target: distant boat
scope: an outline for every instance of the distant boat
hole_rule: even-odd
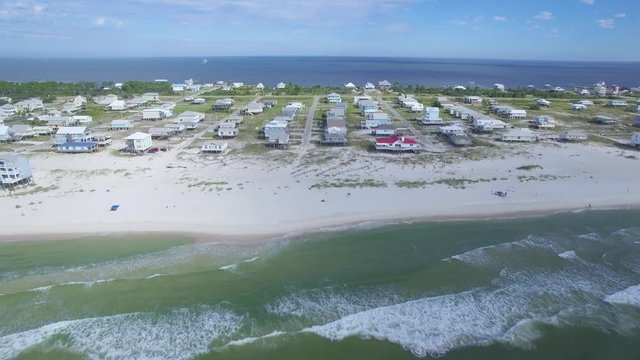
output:
[[[202,59],[202,64],[207,64],[208,63],[208,59]]]

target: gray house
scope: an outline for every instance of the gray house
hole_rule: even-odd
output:
[[[267,144],[275,146],[284,145],[288,145],[289,141],[288,122],[284,121],[279,121],[273,120],[264,125],[264,133],[267,140]]]
[[[27,184],[32,181],[32,173],[30,164],[27,158],[14,154],[0,154],[0,187],[4,188],[12,188],[18,185]]]

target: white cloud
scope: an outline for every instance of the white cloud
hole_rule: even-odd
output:
[[[409,26],[407,23],[401,22],[399,23],[392,23],[384,25],[383,28],[385,31],[393,33],[401,33],[408,32],[409,30]]]
[[[112,17],[98,16],[94,21],[94,25],[98,27],[110,26],[116,29],[120,29],[124,27],[125,23],[122,20]]]
[[[507,20],[507,17],[505,16],[495,16],[494,15],[493,20],[503,22]]]
[[[551,20],[553,19],[553,15],[551,12],[547,11],[543,11],[534,16],[535,19],[540,20]]]
[[[45,11],[45,6],[41,4],[28,0],[13,0],[11,1],[6,1],[1,5],[0,10],[0,19],[11,19],[16,18],[23,19],[27,19],[31,17],[40,15]]]
[[[595,2],[595,0],[581,0],[581,4],[582,3],[589,5],[593,5]]]
[[[614,15],[614,17],[619,18],[626,18],[627,16],[627,14],[625,13],[618,13]]]
[[[609,19],[600,19],[596,21],[597,25],[601,28],[607,29],[611,29],[615,27],[615,20],[611,18],[607,18]]]

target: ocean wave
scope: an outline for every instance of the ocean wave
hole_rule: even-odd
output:
[[[285,332],[279,331],[275,331],[265,335],[257,337],[247,337],[240,339],[231,341],[221,347],[222,348],[230,347],[235,346],[242,346],[252,344],[259,341],[280,336],[288,334]]]
[[[635,306],[640,308],[640,285],[634,285],[627,288],[623,290],[610,295],[604,298],[605,301],[614,304],[622,304]]]
[[[58,341],[54,346],[81,353],[88,359],[188,359],[208,351],[209,343],[214,339],[235,334],[240,327],[244,318],[226,310],[205,306],[194,309],[175,309],[164,315],[145,313],[134,313],[104,317],[63,321],[43,326],[39,328],[0,337],[0,359],[14,358],[25,350],[42,344],[51,339],[62,336],[69,337],[61,345]]]
[[[224,271],[234,272],[237,270],[238,266],[238,264],[234,264],[227,265],[219,267],[218,269]]]
[[[558,255],[560,258],[572,260],[578,259],[578,257],[575,251],[571,250],[570,251],[566,251],[559,254]]]

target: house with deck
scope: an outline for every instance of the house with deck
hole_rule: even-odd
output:
[[[362,128],[367,129],[372,129],[384,124],[388,124],[390,121],[389,115],[385,112],[377,110],[379,111],[374,111],[365,113],[365,120],[361,124]]]
[[[357,87],[352,83],[350,82],[344,85],[345,89],[350,90],[355,90]]]
[[[402,136],[392,136],[388,137],[379,137],[375,139],[375,149],[379,151],[404,152],[418,152],[421,150],[421,146],[415,138],[411,138]]]
[[[9,127],[5,125],[0,125],[0,142],[7,142],[14,141],[15,139],[13,130]]]
[[[440,109],[436,107],[428,107],[426,108],[425,109],[425,114],[423,118],[421,120],[421,124],[426,125],[439,125],[443,124],[443,120],[440,116]]]
[[[638,147],[640,146],[640,132],[635,132],[637,133],[633,133],[632,137],[630,142],[631,146]]]
[[[534,120],[534,125],[538,128],[555,128],[557,123],[555,119],[553,117],[545,115],[539,115],[541,116],[537,116]]]
[[[615,107],[624,107],[628,106],[628,105],[627,101],[624,100],[612,99],[608,101],[608,106]]]
[[[0,117],[9,117],[14,115],[18,112],[18,108],[14,105],[10,104],[5,104],[1,106],[0,107]]]
[[[397,130],[395,126],[391,124],[381,124],[373,129],[372,134],[373,135],[379,137],[389,136],[393,136],[397,135]]]
[[[290,137],[288,131],[288,122],[282,121],[273,120],[264,125],[264,133],[267,140],[267,144],[273,146],[288,145]]]
[[[587,106],[592,106],[594,105],[593,101],[589,100],[579,100],[577,103],[577,104],[581,104]]]
[[[466,96],[464,100],[465,103],[473,105],[482,103],[482,97],[478,96]]]
[[[119,119],[115,120],[112,120],[110,124],[110,130],[114,131],[129,130],[133,128],[133,125],[131,121],[127,119]]]
[[[142,119],[145,120],[159,120],[171,117],[173,115],[172,111],[167,109],[161,108],[153,108],[151,109],[146,109],[142,111]]]
[[[378,88],[383,91],[387,91],[391,89],[392,85],[389,81],[385,80],[378,82]]]
[[[526,110],[518,109],[513,109],[508,113],[508,117],[512,119],[526,119],[527,115],[527,111]]]
[[[239,135],[239,130],[236,126],[236,123],[232,121],[222,121],[218,126],[217,133],[218,137],[223,138],[233,138]]]
[[[149,93],[145,93],[140,96],[144,101],[149,102],[160,102],[160,97],[159,93],[151,92],[147,92]]]
[[[109,94],[107,95],[97,96],[93,98],[93,101],[97,104],[106,106],[118,100],[118,99],[117,95],[113,94]]]
[[[587,105],[580,103],[575,103],[571,105],[571,109],[575,111],[579,111],[587,109]]]
[[[540,106],[549,107],[551,104],[551,102],[545,99],[541,99],[537,100],[536,104]]]
[[[373,83],[369,82],[367,82],[364,87],[367,90],[373,90],[375,89],[375,85]]]
[[[130,135],[125,138],[126,147],[125,150],[126,152],[137,153],[144,152],[152,147],[152,135],[147,133],[137,132]]]
[[[345,145],[347,142],[346,132],[347,134],[346,122],[344,117],[332,117],[326,119],[325,130],[322,138],[321,143],[325,145]]]
[[[226,141],[213,141],[211,142],[201,146],[200,152],[203,153],[223,153],[228,147],[228,142]]]
[[[507,128],[508,124],[500,120],[489,118],[478,118],[473,120],[473,130],[478,133],[489,133],[495,130],[502,130]]]
[[[127,110],[127,105],[125,101],[123,100],[117,100],[107,105],[105,108],[106,111],[122,111]]]
[[[326,96],[326,101],[331,104],[340,103],[342,102],[341,95],[336,93],[331,93]]]
[[[234,100],[227,98],[226,99],[222,99],[216,100],[214,104],[212,106],[212,110],[215,111],[227,111],[231,109],[234,104]]]
[[[616,119],[610,116],[602,115],[598,115],[593,118],[593,122],[603,125],[611,125],[616,123]]]
[[[0,156],[0,186],[4,189],[10,189],[16,186],[30,183],[32,180],[32,170],[28,159],[23,156],[15,154],[1,153]]]
[[[205,118],[205,114],[200,112],[188,111],[187,111],[178,115],[175,121],[175,123],[198,123],[204,120]]]
[[[79,126],[75,127],[61,127],[57,130],[55,135],[54,142],[57,145],[62,145],[66,143],[78,143],[91,142],[91,131],[84,126]]]
[[[588,137],[584,132],[574,130],[570,130],[559,133],[558,138],[561,141],[570,142],[581,141],[585,141],[589,138]]]
[[[166,140],[175,135],[175,131],[173,129],[169,128],[161,127],[163,128],[151,128],[148,130],[148,134],[150,135],[152,139]]]
[[[504,132],[501,136],[501,141],[506,142],[534,142],[537,140],[537,136],[532,130],[524,128],[515,128]]]
[[[254,115],[258,115],[264,112],[264,104],[256,102],[250,102],[243,110],[243,114],[252,116]]]
[[[30,138],[35,136],[36,134],[32,126],[28,125],[20,124],[15,124],[17,125],[13,125],[11,129],[13,130],[15,139],[20,140]]]
[[[85,115],[73,115],[75,116],[71,116],[71,122],[75,125],[85,125],[85,126],[93,123],[93,119],[91,116]]]
[[[375,112],[379,111],[379,106],[378,102],[374,101],[368,101],[364,100],[366,101],[359,101],[358,105],[361,110],[361,114],[366,116],[367,113],[371,112]]]
[[[43,110],[44,106],[42,100],[35,98],[31,98],[29,99],[23,100],[15,104],[16,107],[18,112],[30,112],[38,110]]]

